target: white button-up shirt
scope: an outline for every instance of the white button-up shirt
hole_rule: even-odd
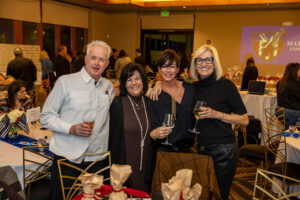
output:
[[[81,71],[76,73],[71,74],[60,77],[56,82],[55,86],[49,95],[44,105],[40,119],[43,126],[53,131],[53,135],[50,144],[50,150],[57,155],[65,157],[71,162],[80,163],[83,161],[92,161],[96,159],[92,157],[85,157],[84,153],[93,153],[107,151],[108,147],[109,127],[109,111],[110,105],[114,97],[113,87],[109,80],[101,77],[95,86],[94,80],[86,71],[84,66]],[[90,114],[96,117],[92,135],[88,137],[75,136],[68,133],[72,125],[83,122],[82,116],[87,114]]]

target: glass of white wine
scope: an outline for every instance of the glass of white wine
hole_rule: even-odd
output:
[[[164,120],[163,122],[163,126],[166,127],[174,128],[174,118],[173,114],[165,114]],[[164,142],[160,144],[169,145],[173,145],[168,141],[168,137],[167,135],[165,142]]]
[[[197,124],[200,118],[198,114],[200,111],[201,113],[201,107],[206,107],[206,105],[207,105],[205,101],[202,101],[198,100],[195,105],[194,110],[193,108],[193,113],[196,119],[196,122],[193,129],[191,130],[190,128],[189,131],[196,134],[200,134],[200,131],[197,130]]]

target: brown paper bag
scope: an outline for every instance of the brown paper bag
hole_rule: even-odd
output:
[[[127,194],[123,191],[119,191],[122,189],[123,185],[126,181],[132,172],[131,166],[129,165],[119,165],[113,164],[110,170],[110,172],[111,184],[115,192],[112,192],[110,195],[109,200],[127,200]]]

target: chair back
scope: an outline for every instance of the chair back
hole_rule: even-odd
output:
[[[275,156],[276,160],[276,162],[286,162],[286,138],[284,132],[284,131],[273,129],[270,128],[263,124],[262,125],[262,136],[264,143],[265,147],[267,148],[269,152]]]
[[[247,137],[246,126],[236,124],[234,127],[234,131],[235,137],[237,142],[239,143],[239,137],[240,139],[239,133],[242,133],[243,140],[244,144],[242,145],[246,145],[247,143]],[[240,143],[239,145],[241,145]]]
[[[290,197],[300,195],[300,191],[299,191],[292,193],[286,193],[278,183],[273,178],[274,176],[280,179],[284,179],[293,181],[299,184],[300,184],[300,180],[299,180],[283,175],[257,168],[255,183],[253,193],[253,200],[263,199],[263,194],[269,197],[267,199],[281,200],[282,199],[286,200],[290,200]],[[271,188],[269,187],[271,184],[274,189],[274,186],[278,192],[279,190],[280,194],[278,195],[276,194],[272,191],[270,191]],[[261,193],[262,197],[258,197],[259,195]]]
[[[265,125],[271,129],[284,131],[285,129],[285,111],[283,107],[276,107],[272,108],[265,108],[265,113],[266,123]]]
[[[275,163],[279,163],[280,165],[281,173],[282,175],[286,175],[287,171],[287,167],[286,156],[287,155],[286,148],[286,138],[284,132],[285,131],[272,129],[262,124],[262,135],[265,147],[266,147],[269,153],[269,155],[270,153],[274,159],[275,157]],[[286,181],[283,179],[282,183],[282,187],[284,187]]]
[[[48,146],[32,146],[28,147],[23,147],[23,172],[24,188],[28,187],[27,188],[27,199],[30,199],[30,189],[31,183],[35,182],[46,177],[46,176],[50,175],[50,168],[52,165],[53,158],[43,154],[39,152],[34,151],[33,149],[41,149],[48,148]]]
[[[110,151],[105,151],[107,152],[91,153],[85,154],[85,156],[98,156],[96,160],[91,163],[84,169],[82,169],[69,163],[66,158],[57,160],[57,161],[59,172],[61,186],[63,198],[65,200],[70,200],[74,198],[76,196],[77,192],[82,191],[82,187],[79,183],[79,181],[78,177],[88,172],[91,167],[92,167],[97,163],[107,159],[108,163],[108,165],[97,171],[92,173],[100,175],[110,170],[111,166],[111,156]],[[79,175],[75,177],[75,176],[66,175],[62,169],[62,168],[66,168],[66,167],[74,170],[78,172]],[[103,182],[107,181],[110,179],[109,177],[105,178],[104,176]],[[66,186],[66,182],[70,184]]]
[[[115,70],[111,69],[107,69],[109,70],[106,70],[106,75],[105,73],[106,77],[106,78],[111,79],[112,78],[116,78],[116,74]]]

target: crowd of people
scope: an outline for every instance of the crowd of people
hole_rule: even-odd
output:
[[[50,149],[54,155],[54,159],[51,171],[51,199],[62,199],[57,160],[65,157],[68,162],[81,168],[88,166],[97,157],[85,155],[89,153],[111,151],[112,163],[131,165],[133,171],[125,186],[150,192],[152,175],[156,159],[156,152],[198,153],[211,156],[213,160],[216,176],[221,194],[223,200],[227,200],[237,165],[238,157],[238,148],[232,128],[232,124],[237,124],[245,126],[249,123],[247,112],[236,86],[229,80],[224,78],[222,68],[217,49],[210,45],[203,45],[195,51],[191,60],[189,73],[194,82],[188,83],[177,79],[180,68],[180,56],[173,50],[167,49],[160,53],[157,59],[157,66],[160,79],[147,97],[148,85],[145,69],[146,63],[140,49],[136,49],[136,58],[134,63],[124,50],[111,49],[109,45],[102,41],[93,41],[86,46],[83,54],[76,58],[73,73],[70,73],[72,60],[68,55],[66,46],[60,46],[54,63],[52,63],[46,51],[41,51],[40,56],[42,71],[42,79],[50,78],[52,90],[48,96],[43,108],[40,118],[42,126],[51,130],[53,134],[50,144]],[[27,110],[33,106],[33,102],[26,95],[26,91],[31,90],[36,79],[36,68],[31,60],[23,57],[22,49],[18,48],[14,51],[16,58],[7,65],[7,77],[1,77],[6,84],[9,97],[0,101],[0,113],[6,113],[13,109]],[[286,108],[286,126],[295,124],[300,115],[300,72],[299,63],[291,63],[286,66],[283,78],[277,83],[278,106]],[[253,58],[248,58],[241,89],[247,88],[249,80],[255,80],[259,74]],[[116,95],[112,83],[104,77],[107,69],[116,71],[116,76],[119,80],[120,95]],[[92,173],[106,165],[103,160],[88,171]],[[199,101],[205,102],[203,107],[195,112],[193,110]],[[79,176],[72,170],[64,168],[65,173],[74,176]],[[85,119],[86,115],[95,122],[92,128]],[[196,133],[192,131],[195,126],[198,132],[195,149],[195,139]],[[171,118],[172,122],[166,122],[166,118]],[[199,119],[196,124],[195,116]]]

